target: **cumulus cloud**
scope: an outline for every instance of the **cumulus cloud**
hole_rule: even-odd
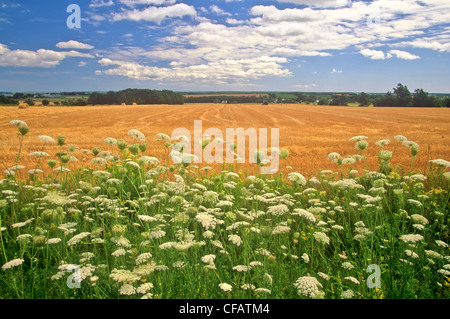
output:
[[[276,0],[279,2],[286,2],[300,5],[304,5],[317,7],[328,8],[342,7],[351,5],[352,1],[350,0]]]
[[[342,70],[338,70],[336,69],[334,67],[330,73],[332,74],[336,74],[343,73],[343,71]]]
[[[395,55],[397,58],[405,60],[412,60],[419,59],[420,57],[405,51],[397,50],[391,50],[390,49],[389,54]]]
[[[111,0],[92,0],[90,4],[89,3],[89,7],[93,8],[97,8],[104,7],[113,6],[114,4],[115,3]]]
[[[134,62],[113,60],[105,58],[99,60],[99,64],[106,66],[115,66],[103,71],[99,70],[95,73],[100,74],[118,75],[139,80],[148,80],[178,82],[194,81],[202,83],[210,83],[213,81],[217,83],[235,83],[243,80],[246,81],[258,79],[267,76],[274,76],[283,77],[290,76],[291,72],[283,68],[282,64],[288,61],[284,58],[263,56],[258,58],[250,59],[234,60],[228,59],[211,62],[199,65],[190,65],[186,66],[182,64],[172,63],[172,68],[167,68],[148,66]]]
[[[305,6],[281,9],[273,5],[255,5],[249,9],[249,16],[242,19],[227,18],[225,23],[214,22],[203,16],[212,13],[220,14],[224,11],[214,4],[207,9],[200,7],[196,9],[183,3],[173,5],[171,1],[148,0],[153,5],[143,10],[132,7],[147,0],[119,0],[123,4],[128,3],[130,7],[112,15],[115,21],[125,20],[161,22],[172,17],[196,16],[196,24],[177,24],[172,27],[170,35],[161,38],[151,48],[122,48],[104,56],[116,63],[101,63],[104,68],[98,74],[114,74],[139,79],[154,79],[172,81],[178,76],[182,79],[202,79],[201,70],[213,81],[222,81],[221,75],[228,81],[255,79],[255,74],[244,68],[242,63],[237,63],[237,67],[231,67],[223,61],[257,61],[259,57],[280,58],[287,62],[277,62],[269,68],[267,73],[260,72],[256,78],[267,76],[285,76],[290,73],[286,66],[288,60],[306,56],[328,56],[347,50],[357,49],[361,55],[373,60],[401,59],[408,60],[420,59],[417,55],[403,50],[406,46],[450,52],[448,29],[443,31],[450,18],[448,1],[434,0],[389,0],[355,1],[351,3],[346,0],[280,0],[278,1]],[[150,67],[149,61],[167,61],[168,68]],[[436,33],[440,30],[447,35],[439,38],[423,36]],[[387,45],[394,50],[385,50],[373,49]],[[333,69],[332,74],[342,73],[341,69]],[[225,72],[220,68],[229,68]],[[259,69],[253,64],[255,70]]]
[[[132,7],[139,5],[154,5],[158,6],[165,5],[171,5],[176,3],[178,1],[176,0],[120,0],[121,3],[126,5]]]
[[[77,50],[84,49],[93,49],[94,47],[88,44],[87,44],[72,40],[65,42],[60,42],[56,44],[56,47],[66,49],[79,49]]]
[[[378,50],[364,49],[360,51],[361,54],[366,57],[373,60],[380,60],[389,59],[395,56],[396,57],[400,59],[407,60],[412,60],[419,59],[420,57],[405,51],[397,50],[390,50],[390,51],[386,53],[384,51]]]
[[[378,50],[364,49],[359,52],[362,54],[362,55],[373,60],[383,60],[391,57],[390,55],[388,56],[382,51]]]
[[[226,12],[216,5],[211,5],[210,8],[211,12],[212,12],[218,15],[224,15],[231,16],[231,14],[227,12]]]
[[[10,50],[5,44],[0,44],[0,66],[15,67],[34,67],[49,68],[54,67],[58,65],[65,59],[69,57],[76,57],[93,58],[93,56],[89,54],[82,53],[75,51],[71,51],[59,52],[51,50],[41,49],[36,51],[24,50]]]
[[[170,18],[180,18],[186,16],[196,16],[197,13],[194,7],[182,3],[170,6],[162,7],[149,7],[143,10],[139,10],[135,9],[131,10],[125,10],[119,13],[113,13],[113,21],[129,20],[134,21],[145,21],[154,22],[160,24],[164,20]]]

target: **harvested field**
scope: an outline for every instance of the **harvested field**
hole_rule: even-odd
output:
[[[400,108],[364,108],[300,105],[243,105],[191,104],[178,106],[159,105],[143,106],[126,106],[64,107],[34,107],[24,110],[13,107],[0,107],[0,157],[7,167],[13,165],[18,149],[17,128],[8,123],[12,120],[21,120],[26,122],[31,129],[24,140],[23,152],[21,156],[21,163],[31,168],[37,159],[29,158],[26,154],[35,151],[41,151],[42,143],[38,143],[37,136],[48,135],[56,139],[60,135],[65,135],[67,144],[75,144],[80,149],[90,149],[101,144],[106,151],[110,148],[102,142],[108,136],[133,142],[127,131],[134,128],[144,133],[149,147],[146,154],[160,156],[160,147],[155,140],[155,134],[160,133],[170,134],[175,128],[186,127],[193,135],[194,120],[203,120],[203,130],[214,127],[220,129],[225,133],[225,128],[280,128],[280,148],[287,148],[291,153],[283,165],[283,172],[286,165],[292,166],[294,170],[308,176],[315,174],[321,169],[335,169],[335,165],[326,159],[329,152],[337,152],[343,156],[358,154],[349,138],[358,135],[368,136],[369,145],[367,152],[372,169],[376,168],[376,153],[380,149],[374,143],[381,139],[390,139],[392,143],[385,148],[395,152],[394,163],[411,164],[411,159],[408,155],[408,149],[397,142],[393,136],[402,135],[419,144],[420,150],[413,166],[425,173],[428,168],[428,160],[440,158],[450,160],[450,109]],[[45,145],[45,151],[54,155],[59,149],[54,145]],[[77,153],[80,162],[85,154]]]

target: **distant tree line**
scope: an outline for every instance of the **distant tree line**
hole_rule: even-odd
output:
[[[204,96],[189,96],[184,98],[185,103],[221,103],[225,101],[229,104],[233,104],[256,103],[262,103],[268,98],[261,96],[221,96],[211,96],[208,95]]]
[[[106,93],[102,93],[94,92],[90,94],[86,104],[95,105],[120,105],[123,103],[130,105],[134,103],[142,105],[145,104],[170,104],[172,105],[184,103],[184,95],[168,90],[133,89],[126,89],[118,92],[110,91]]]
[[[16,105],[18,104],[17,100],[13,99],[14,98],[3,96],[5,95],[0,95],[0,105]]]
[[[373,105],[377,107],[385,106],[396,107],[450,107],[450,98],[446,97],[442,98],[435,96],[430,95],[422,89],[416,89],[414,94],[411,93],[407,87],[400,83],[393,89],[393,93],[389,91],[384,95],[377,98],[373,100]]]
[[[375,94],[369,94],[362,92],[359,94],[332,94],[329,98],[325,97],[321,97],[318,102],[319,105],[331,105],[344,106],[350,103],[357,103],[361,106],[367,106],[372,105],[376,107],[450,107],[450,98],[445,96],[443,97],[432,95],[422,89],[416,89],[412,94],[407,87],[400,83],[393,90],[393,92],[388,91],[385,95]]]

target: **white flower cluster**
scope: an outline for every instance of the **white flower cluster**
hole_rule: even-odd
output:
[[[2,266],[2,270],[6,270],[15,267],[20,266],[24,261],[24,259],[21,259],[17,258],[19,259],[14,259],[9,261]]]
[[[293,182],[301,186],[307,185],[306,184],[307,182],[305,178],[302,174],[296,172],[292,172],[288,174],[288,179]]]
[[[321,232],[315,232],[313,235],[315,240],[324,244],[328,244],[330,243],[330,239],[325,233]]]
[[[304,276],[299,278],[298,278],[294,285],[297,289],[298,290],[298,294],[301,295],[314,299],[320,296],[321,292],[318,288],[323,288],[322,284],[314,277],[308,276]]]
[[[204,230],[215,229],[216,225],[216,220],[214,216],[206,212],[201,212],[195,216],[195,219],[202,224],[202,226],[206,229]]]
[[[68,246],[71,246],[76,244],[80,242],[81,240],[90,235],[90,233],[88,232],[82,232],[72,237],[67,243]]]
[[[288,212],[289,210],[289,209],[286,205],[282,204],[278,205],[272,206],[269,207],[267,212],[268,214],[277,215],[282,215]]]
[[[316,221],[316,220],[315,216],[311,213],[303,209],[297,208],[295,210],[294,208],[294,213],[291,214],[294,216],[299,216],[304,218],[312,223],[315,223]]]
[[[424,238],[422,235],[418,234],[406,234],[408,235],[403,235],[399,237],[399,239],[406,243],[414,243],[422,241]]]
[[[231,234],[228,236],[228,240],[237,246],[240,246],[243,242],[240,236],[235,234]]]

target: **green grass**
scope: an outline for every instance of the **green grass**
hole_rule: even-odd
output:
[[[127,136],[129,143],[102,145],[104,152],[95,151],[88,158],[105,158],[92,165],[73,165],[70,156],[81,157],[82,152],[60,140],[62,154],[36,159],[36,168],[46,167],[48,158],[54,159],[51,172],[30,174],[24,169],[8,169],[16,173],[5,177],[0,183],[0,298],[163,298],[319,298],[442,298],[449,298],[449,183],[448,162],[430,162],[430,173],[425,176],[412,168],[391,167],[389,154],[380,152],[380,147],[371,144],[367,149],[362,145],[356,161],[344,159],[335,154],[336,171],[332,172],[318,172],[317,177],[307,180],[300,174],[252,175],[233,164],[224,164],[221,172],[186,164],[173,164],[168,157],[170,142],[162,140],[159,158],[144,158],[146,148],[134,146],[144,143]],[[369,287],[366,280],[372,281],[369,265],[377,265],[381,271],[379,288]],[[365,157],[366,152],[376,152],[380,159],[379,167],[372,171],[366,166]],[[313,295],[307,293],[296,282],[305,283],[312,277],[317,279]],[[21,143],[27,132],[21,129],[16,167],[24,155]],[[407,242],[403,235],[420,234],[416,243]],[[219,286],[222,282],[231,285],[232,291],[223,291]],[[404,143],[411,151],[415,155],[414,144]],[[67,270],[69,265],[75,265],[79,271]],[[76,288],[78,272],[81,281]],[[394,141],[383,149],[400,142]]]

